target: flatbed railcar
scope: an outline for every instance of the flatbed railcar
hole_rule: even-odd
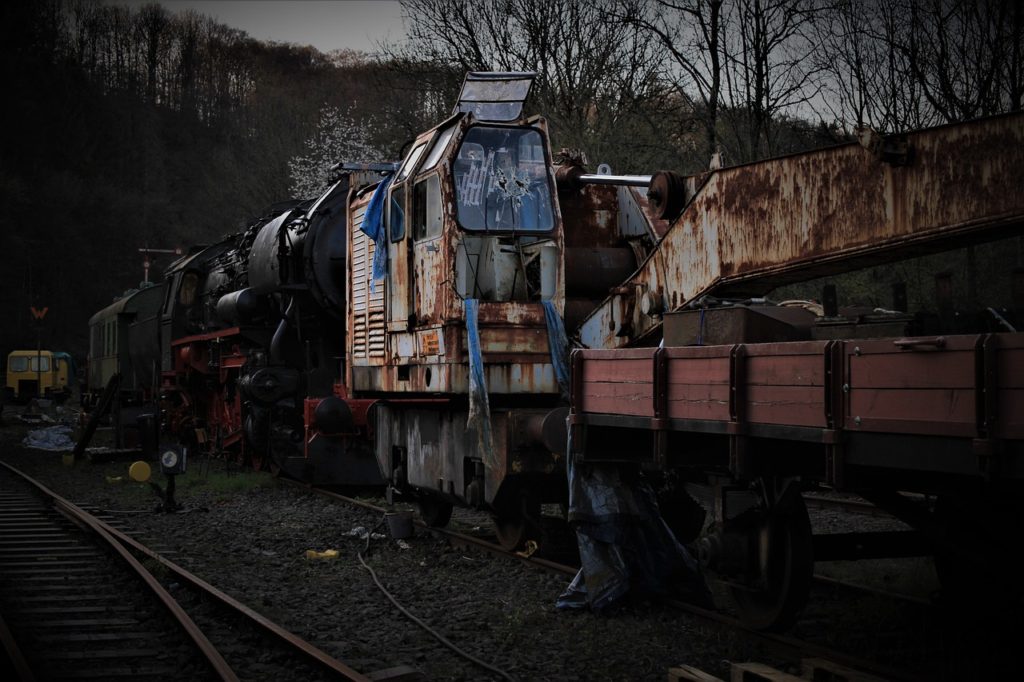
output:
[[[954,309],[951,274],[935,272],[935,300],[928,311],[908,312],[906,288],[898,282],[890,308],[841,309],[832,284],[821,291],[821,302],[793,301],[778,306],[763,298],[779,286],[994,240],[1012,254],[1024,232],[1024,202],[1018,184],[1024,169],[1024,116],[1014,114],[889,137],[866,133],[858,143],[709,172],[679,186],[685,207],[649,258],[580,325],[581,350],[574,350],[569,454],[579,466],[622,466],[644,471],[662,487],[662,508],[680,540],[697,544],[702,563],[728,582],[742,617],[754,628],[783,629],[792,623],[806,600],[814,561],[932,554],[948,594],[993,594],[1020,602],[1022,590],[1013,570],[1016,543],[1024,530],[1024,336],[1024,287],[1020,268],[981,275],[1002,278],[1007,294],[1001,304],[960,295],[967,308]],[[911,526],[911,532],[813,536],[801,492],[818,489],[857,493]]]

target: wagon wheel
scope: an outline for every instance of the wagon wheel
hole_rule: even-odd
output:
[[[453,509],[453,505],[446,501],[427,494],[420,497],[417,502],[421,518],[427,526],[441,528],[447,526],[450,520]]]
[[[250,469],[255,472],[261,472],[265,467],[265,459],[263,453],[250,453],[248,457]]]
[[[803,499],[795,489],[789,489],[773,504],[763,504],[756,510],[751,510],[757,517],[751,529],[751,549],[762,577],[753,585],[731,587],[731,592],[739,612],[741,621],[748,627],[759,630],[782,631],[791,626],[806,603],[813,574],[812,537],[809,519]],[[773,481],[766,481],[763,496],[773,495],[771,487]]]
[[[541,506],[539,500],[531,496],[527,496],[522,498],[519,510],[496,514],[493,519],[497,538],[500,546],[507,551],[513,551],[526,544],[528,540],[540,538],[540,528]]]

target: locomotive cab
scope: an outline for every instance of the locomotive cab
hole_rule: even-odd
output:
[[[521,117],[522,103],[530,86],[531,74],[469,74],[456,114],[415,140],[397,172],[390,179],[353,195],[350,208],[349,385],[358,396],[380,398],[376,405],[376,454],[383,474],[394,488],[417,497],[428,521],[443,525],[454,503],[489,509],[498,516],[506,544],[516,545],[539,515],[539,503],[563,501],[564,480],[550,474],[565,469],[557,438],[544,439],[564,421],[565,410],[559,410],[566,383],[562,247],[563,235],[545,119]],[[379,226],[364,224],[378,216],[374,203],[382,207]]]

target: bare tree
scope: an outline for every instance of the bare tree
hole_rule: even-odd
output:
[[[702,131],[703,143],[694,149],[704,164],[715,151],[723,151],[729,162],[749,161],[780,151],[775,130],[782,118],[794,118],[818,96],[820,70],[808,57],[816,50],[818,38],[813,28],[825,5],[814,0],[736,0],[727,3],[720,0],[657,0],[656,4],[618,3],[614,16],[646,33],[665,53],[669,64],[664,73],[681,101],[690,105],[677,112],[676,126],[682,131],[696,124]]]
[[[947,122],[959,121],[1020,107],[1021,10],[1019,3],[1002,0],[908,0],[901,8],[908,33],[896,44],[906,57],[910,69],[930,104]]]
[[[658,0],[654,6],[629,2],[619,2],[613,12],[615,18],[637,27],[652,38],[669,59],[669,81],[679,100],[690,105],[679,115],[683,120],[696,119],[703,131],[704,143],[698,154],[705,160],[718,149],[719,135],[718,127],[722,93],[723,62],[724,56],[722,41],[722,0]],[[700,106],[694,111],[693,102]]]
[[[409,41],[400,49],[391,51],[390,57],[456,67],[461,72],[472,70],[536,71],[538,75],[533,95],[557,133],[561,145],[583,147],[596,158],[623,157],[624,143],[620,128],[624,120],[661,94],[657,55],[645,35],[629,24],[611,20],[604,4],[582,3],[571,0],[481,0],[472,4],[455,0],[402,0]],[[640,0],[630,0],[634,6],[642,4]]]
[[[900,131],[1020,109],[1024,82],[1024,39],[1021,4],[1004,0],[874,0],[866,3],[839,0],[818,25],[822,49],[814,55],[818,65],[828,74],[827,95],[821,98],[819,107],[848,129],[860,124],[883,130]]]
[[[881,0],[865,3],[848,0],[839,0],[817,24],[821,48],[814,55],[815,63],[826,76],[822,95],[815,104],[821,118],[829,117],[847,131],[863,125],[890,132],[924,127],[937,123],[938,117],[924,96],[922,87],[911,71],[905,53],[897,46],[907,28],[904,15],[897,3],[904,0]]]
[[[810,58],[817,48],[817,39],[813,26],[823,12],[821,4],[812,0],[738,0],[730,5],[725,17],[725,96],[729,111],[727,118],[732,135],[730,141],[734,160],[745,161],[761,158],[778,152],[772,124],[780,113],[796,113],[815,99],[820,91],[819,71]]]

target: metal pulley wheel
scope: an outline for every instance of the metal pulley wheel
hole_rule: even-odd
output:
[[[646,196],[656,218],[670,221],[675,219],[682,211],[685,206],[686,199],[685,194],[685,181],[682,175],[671,171],[658,171],[652,176]]]

